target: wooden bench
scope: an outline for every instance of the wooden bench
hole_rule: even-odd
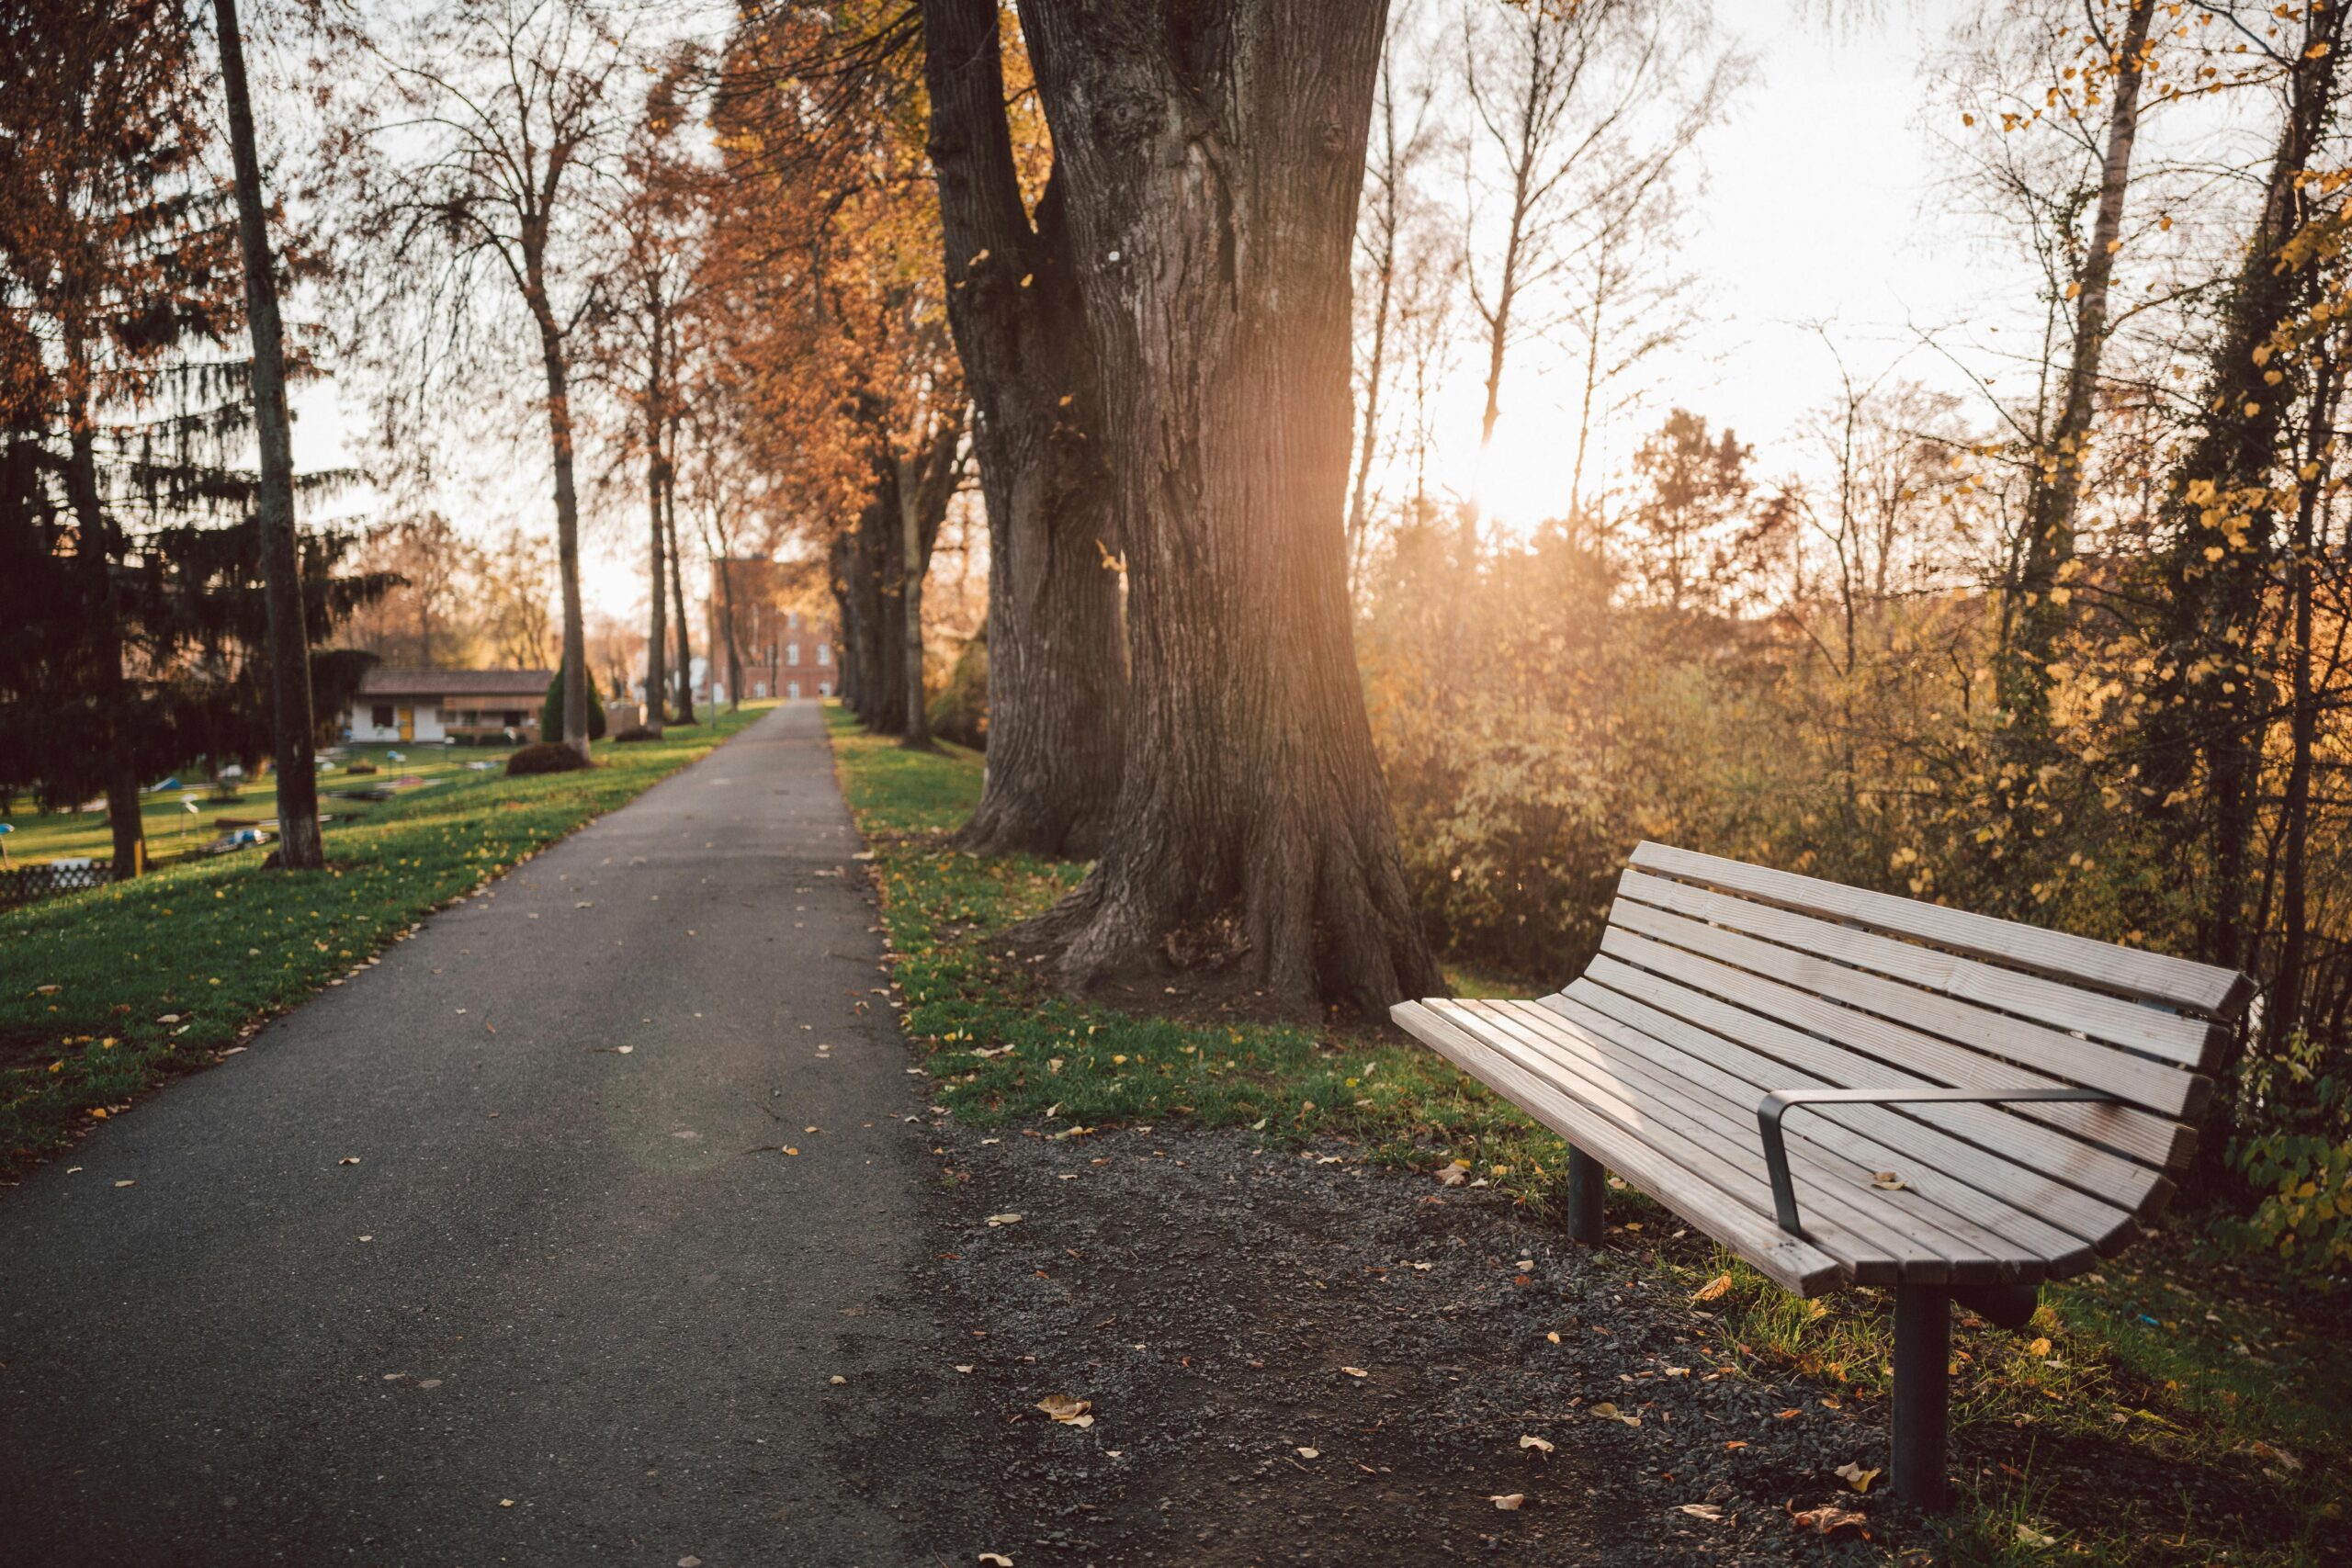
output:
[[[2244,974],[1645,841],[1623,875],[1599,955],[1573,985],[1539,1001],[1426,999],[1395,1007],[1395,1021],[1568,1141],[1569,1231],[1580,1241],[1598,1239],[1608,1169],[1801,1297],[1859,1284],[1894,1288],[1895,1304],[1892,1477],[1897,1495],[1928,1508],[1943,1506],[1950,1307],[1953,1300],[2011,1329],[2030,1318],[2039,1282],[2075,1274],[2127,1243],[2162,1211],[2190,1153],[2216,1062],[2237,1031],[2255,987]]]

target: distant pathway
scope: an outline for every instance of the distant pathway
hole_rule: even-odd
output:
[[[903,1486],[922,1456],[857,1439],[859,1377],[913,1354],[929,1328],[879,1303],[923,1248],[922,1101],[880,997],[873,910],[816,708],[793,704],[385,953],[380,964],[262,1032],[246,1053],[168,1087],[0,1200],[0,1559],[11,1563],[452,1563],[905,1562]]]

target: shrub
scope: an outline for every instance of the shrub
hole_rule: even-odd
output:
[[[985,626],[968,641],[949,672],[945,684],[928,705],[927,715],[933,733],[939,738],[980,750],[985,744],[988,716],[988,649]]]
[[[662,733],[639,724],[621,731],[613,737],[616,743],[624,744],[657,740],[662,739]]]
[[[378,767],[371,762],[363,760],[352,762],[345,771],[351,774],[376,774],[379,771]]]
[[[590,765],[571,745],[559,741],[543,741],[518,749],[509,756],[504,771],[509,776],[553,773],[579,770]]]
[[[566,739],[563,728],[564,689],[562,673],[560,669],[549,685],[542,708],[540,732],[542,742],[560,741]],[[592,672],[587,672],[589,738],[592,741],[604,739],[606,728],[599,694]]]

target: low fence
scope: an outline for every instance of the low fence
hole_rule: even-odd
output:
[[[112,863],[93,861],[77,864],[38,863],[0,869],[0,908],[12,908],[58,895],[98,887],[109,881]]]

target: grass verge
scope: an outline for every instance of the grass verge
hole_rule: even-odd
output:
[[[167,867],[133,882],[60,897],[0,914],[0,1171],[11,1171],[63,1145],[166,1077],[216,1060],[270,1017],[335,984],[434,909],[475,888],[703,754],[760,716],[751,709],[693,727],[670,728],[661,742],[600,746],[595,770],[531,778],[473,773],[325,829],[331,869],[312,874],[264,871],[255,853]]]
[[[2187,1220],[2098,1271],[2046,1291],[2035,1325],[2014,1337],[1962,1316],[1954,1345],[1954,1466],[1964,1492],[1931,1556],[1956,1562],[2313,1564],[2338,1560],[2348,1483],[2343,1410],[2352,1407],[2352,1308],[2338,1282],[2286,1274],[2203,1235]],[[1020,1121],[1043,1137],[1082,1137],[1102,1126],[1176,1120],[1250,1129],[1273,1141],[1345,1140],[1371,1160],[1501,1189],[1540,1211],[1555,1212],[1564,1177],[1564,1145],[1429,1052],[1366,1035],[1239,1022],[1222,1026],[1140,1016],[1060,997],[990,935],[1044,908],[1078,882],[1081,867],[1020,857],[983,858],[952,848],[945,836],[968,817],[981,787],[978,756],[954,748],[925,755],[865,734],[842,708],[827,706],[841,780],[872,854],[910,1032],[958,1118],[981,1124]],[[1685,1285],[1713,1313],[1724,1363],[1815,1379],[1826,1400],[1869,1403],[1888,1397],[1892,1297],[1870,1290],[1800,1303],[1687,1233],[1661,1211],[1629,1193],[1612,1199],[1612,1241]]]

